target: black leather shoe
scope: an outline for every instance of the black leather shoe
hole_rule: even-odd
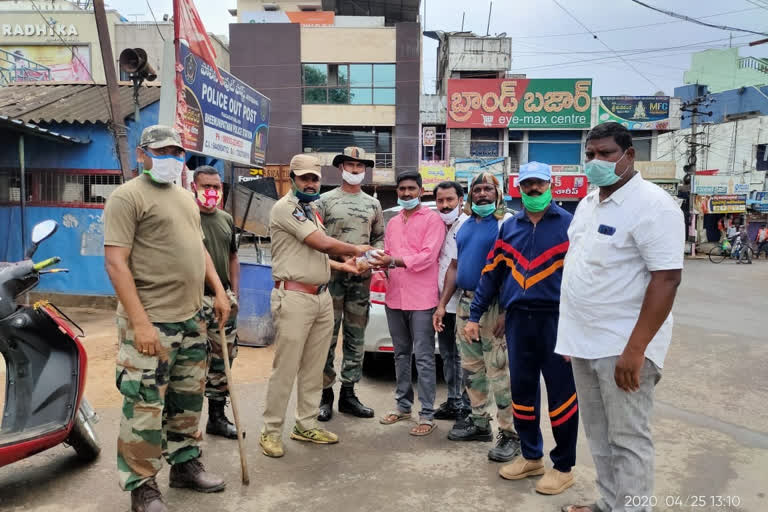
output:
[[[229,421],[225,414],[226,400],[214,400],[208,399],[209,409],[209,416],[206,427],[206,433],[231,439],[237,439],[237,432],[234,424]],[[245,437],[245,431],[242,436]]]
[[[339,399],[338,406],[339,412],[349,414],[361,418],[370,418],[374,417],[374,410],[363,405],[356,396],[354,390],[354,386],[342,386]]]
[[[469,418],[461,423],[457,422],[448,434],[447,439],[454,441],[491,441],[493,437],[489,425],[483,428],[475,425],[471,418]]]
[[[169,512],[163,500],[162,496],[154,477],[131,492],[131,512]]]
[[[488,459],[498,462],[506,462],[510,461],[517,456],[521,454],[520,438],[516,432],[511,432],[500,430],[497,436],[497,443],[495,447],[488,452]]]
[[[198,458],[186,462],[172,465],[170,473],[169,483],[170,487],[177,488],[190,488],[196,491],[206,493],[218,492],[224,490],[226,484],[223,479],[208,472]]]
[[[323,422],[327,422],[332,418],[333,414],[333,409],[334,395],[333,388],[323,388],[321,402],[319,407],[318,420]]]
[[[443,402],[435,412],[434,418],[440,420],[456,420],[458,411],[451,402]]]

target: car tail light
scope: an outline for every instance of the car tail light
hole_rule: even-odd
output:
[[[386,291],[387,282],[385,272],[377,271],[372,274],[370,286],[370,302],[376,304],[385,305]]]
[[[382,346],[378,348],[379,351],[384,352],[394,352],[394,347],[392,346]]]

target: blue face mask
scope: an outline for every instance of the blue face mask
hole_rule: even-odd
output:
[[[398,205],[402,207],[402,208],[406,210],[410,210],[416,208],[419,204],[421,199],[417,197],[409,200],[405,200],[398,198]]]
[[[615,170],[618,163],[626,156],[626,151],[617,162],[612,162],[594,159],[585,163],[585,173],[590,183],[599,187],[605,187],[613,185],[621,179],[631,168],[627,168],[621,175],[616,175]]]
[[[472,204],[471,208],[474,213],[483,218],[488,216],[492,214],[496,211],[496,204],[492,203],[482,205]]]
[[[300,202],[309,203],[319,199],[321,193],[309,194],[305,193],[299,190],[295,183],[292,180],[292,185],[293,191],[296,196]]]

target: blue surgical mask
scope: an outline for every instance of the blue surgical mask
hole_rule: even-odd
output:
[[[584,169],[589,182],[599,187],[605,187],[613,185],[621,179],[631,168],[628,167],[620,176],[615,174],[616,165],[626,156],[626,151],[617,162],[612,162],[595,159],[586,162]]]
[[[410,210],[416,208],[419,204],[421,199],[417,197],[409,200],[405,200],[398,198],[398,205],[402,207],[402,208],[406,210]]]
[[[472,204],[471,208],[474,213],[481,217],[487,217],[495,212],[497,208],[495,203],[489,203],[481,205],[476,204]]]

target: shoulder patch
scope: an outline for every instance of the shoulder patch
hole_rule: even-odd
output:
[[[306,222],[307,218],[305,213],[301,207],[297,206],[294,210],[292,214],[294,218],[301,222]]]

